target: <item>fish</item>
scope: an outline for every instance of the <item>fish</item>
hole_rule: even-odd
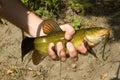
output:
[[[56,46],[57,42],[62,42],[63,45],[67,55],[66,44],[67,42],[71,42],[77,50],[78,45],[79,46],[83,44],[81,43],[85,43],[86,46],[91,53],[93,53],[93,51],[91,49],[95,46],[101,42],[105,39],[109,37],[110,33],[110,30],[107,28],[99,27],[83,28],[75,31],[75,34],[73,35],[71,40],[66,40],[64,36],[65,32],[62,31],[59,26],[55,21],[51,20],[47,20],[43,22],[42,27],[43,28],[43,32],[47,34],[47,36],[42,36],[33,38],[27,37],[24,39],[23,39],[21,47],[22,51],[22,61],[24,57],[24,56],[31,51],[33,51],[32,58],[32,60],[35,65],[39,64],[40,58],[43,58],[40,56],[44,56],[44,57],[48,56],[48,49],[49,43],[53,42]],[[98,57],[94,54],[92,54],[96,57]]]

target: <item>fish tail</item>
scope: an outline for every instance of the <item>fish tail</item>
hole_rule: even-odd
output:
[[[25,37],[27,38],[23,39],[21,46],[22,56],[22,62],[23,60],[23,59],[26,54],[34,49],[34,43],[33,42],[35,38],[31,38]]]

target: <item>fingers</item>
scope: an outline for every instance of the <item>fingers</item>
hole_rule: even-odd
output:
[[[66,56],[63,45],[62,46],[62,42],[58,42],[55,47],[54,43],[50,43],[48,47],[48,52],[49,56],[53,59],[57,59],[57,57],[59,57],[61,61],[65,61],[66,60]],[[56,53],[55,51],[56,49]]]
[[[54,51],[54,43],[50,43],[48,47],[48,52],[49,56],[53,59],[56,59],[57,57],[57,56]]]
[[[64,50],[64,48],[62,44],[62,42],[58,42],[56,45],[56,46],[52,43],[49,44],[48,51],[49,56],[53,59],[57,59],[57,57],[59,57],[61,61],[65,61],[66,59],[66,54]],[[68,52],[70,57],[72,60],[73,61],[77,61],[78,59],[78,55],[76,50],[71,42],[69,42],[66,44],[67,50]],[[56,49],[56,54],[54,50],[54,49]]]
[[[73,37],[72,36],[75,32],[74,28],[68,24],[63,24],[65,25],[61,25],[60,27],[64,32],[65,30],[65,37],[68,41],[69,40]]]
[[[87,52],[87,48],[85,46],[83,42],[81,45],[77,47],[77,49],[80,53],[85,54]]]
[[[48,52],[49,56],[53,59],[57,59],[57,57],[59,57],[61,61],[65,61],[66,59],[66,54],[64,50],[64,48],[62,44],[62,42],[58,42],[55,47],[54,43],[50,43],[48,47]],[[70,42],[69,41],[66,45],[67,50],[71,59],[73,60],[71,61],[77,61],[78,59],[78,55],[77,51],[81,53],[84,54],[88,51],[87,50],[83,42],[82,45],[78,46],[76,51],[76,49],[75,49],[74,45]]]
[[[66,45],[67,49],[71,59],[74,61],[77,61],[78,59],[78,55],[76,50],[71,42],[68,42]]]
[[[65,61],[66,60],[66,56],[63,45],[62,46],[62,42],[58,42],[56,45],[57,54],[59,57],[61,61]]]

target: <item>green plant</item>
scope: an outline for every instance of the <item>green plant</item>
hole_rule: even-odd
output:
[[[77,13],[85,14],[86,10],[90,8],[91,6],[92,8],[92,3],[88,0],[69,0],[69,3],[71,7],[73,10],[74,11]]]
[[[0,18],[0,23],[2,24],[6,24],[7,23],[6,19],[2,18]]]
[[[62,5],[62,1],[60,0],[21,0],[27,7],[33,11],[38,15],[41,17],[47,18],[51,18],[52,16],[52,18],[57,17],[60,10],[62,6],[60,5]]]
[[[71,18],[71,25],[73,26],[75,30],[79,30],[81,26],[82,23],[80,22],[80,18],[78,17],[74,18]]]

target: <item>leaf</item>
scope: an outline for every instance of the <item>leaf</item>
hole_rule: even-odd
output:
[[[9,74],[13,74],[14,72],[14,71],[10,69],[6,69],[6,73]]]

